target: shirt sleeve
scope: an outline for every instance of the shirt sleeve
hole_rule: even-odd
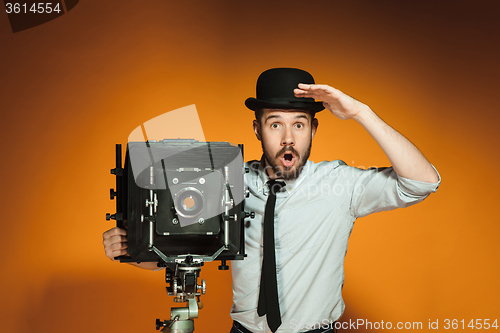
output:
[[[407,207],[413,205],[422,201],[432,193],[436,192],[441,182],[441,178],[438,172],[439,179],[437,183],[430,183],[413,180],[399,176],[391,166],[387,168],[372,168],[367,170],[363,170],[354,168],[355,179],[353,189],[350,206],[351,214],[355,217],[362,217],[377,212]]]

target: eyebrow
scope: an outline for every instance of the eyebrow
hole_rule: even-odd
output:
[[[279,115],[270,115],[266,117],[265,122],[266,122],[270,119],[275,119],[273,118],[277,119],[281,119],[281,116]]]
[[[264,122],[267,123],[268,120],[271,119],[280,119],[282,118],[281,115],[277,114],[271,114],[266,118]],[[308,117],[304,114],[299,114],[295,116],[295,119],[299,119],[304,118],[307,120],[308,120]]]

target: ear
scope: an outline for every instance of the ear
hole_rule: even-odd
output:
[[[312,132],[311,140],[313,139],[317,130],[319,123],[317,118],[313,118],[311,126]]]
[[[261,130],[259,122],[257,120],[253,120],[253,126],[254,132],[258,140],[261,141]]]

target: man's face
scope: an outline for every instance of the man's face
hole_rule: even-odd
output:
[[[271,178],[279,178],[287,180],[292,180],[298,177],[309,156],[313,137],[316,131],[318,124],[317,119],[312,119],[312,115],[308,112],[299,110],[265,109],[259,122],[255,120],[253,125],[256,136],[261,142],[264,154],[268,176]]]

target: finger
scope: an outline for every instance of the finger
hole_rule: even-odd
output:
[[[113,261],[118,261],[114,258],[116,257],[126,255],[128,254],[128,251],[125,249],[121,250],[119,250],[106,252],[106,256]]]
[[[128,248],[128,244],[126,243],[113,243],[108,246],[107,249],[111,251],[117,251],[124,250]]]
[[[301,89],[302,84],[299,84],[299,88],[295,88],[294,91],[297,94],[309,94],[316,93],[317,91],[317,89],[313,89],[309,84],[307,87],[302,87]]]
[[[298,86],[299,89],[307,91],[318,91],[316,90],[325,91],[329,91],[334,90],[336,89],[328,85],[322,84],[309,84],[299,83]]]
[[[110,237],[108,240],[109,243],[116,243],[123,242],[127,242],[127,237],[122,235],[117,235]]]
[[[299,89],[304,90],[309,90],[311,86],[310,84],[299,83],[298,86]]]
[[[118,251],[118,252],[127,250],[128,248],[128,244],[125,242],[121,242],[117,243],[114,243],[105,245],[104,250],[105,250],[105,254],[109,257],[114,252]]]
[[[298,89],[294,90],[296,97],[312,97],[316,99],[323,99],[326,97],[334,94],[336,89],[333,88],[327,85],[323,85],[319,84],[317,85],[298,83]]]
[[[298,86],[298,88],[294,89],[294,92],[297,97],[312,97],[310,94],[314,92],[313,85],[301,83],[299,83]]]
[[[124,235],[124,237],[127,233],[127,231],[126,230],[121,228],[115,227],[103,233],[103,239],[108,239],[114,236],[119,235]]]
[[[298,89],[294,89],[294,93],[296,97],[303,97],[307,98],[307,97],[311,98],[320,99],[325,96],[325,94],[319,91],[306,91]]]
[[[310,92],[299,89],[294,89],[294,93],[296,97],[306,97],[309,93]]]
[[[113,245],[114,244],[118,244],[127,243],[127,239],[126,237],[121,235],[116,235],[118,236],[114,236],[108,239],[104,239],[103,242],[104,247],[107,248]]]
[[[104,250],[106,254],[111,251],[126,249],[128,248],[128,243],[125,241],[116,240],[114,241],[110,240],[107,240],[103,241]]]

